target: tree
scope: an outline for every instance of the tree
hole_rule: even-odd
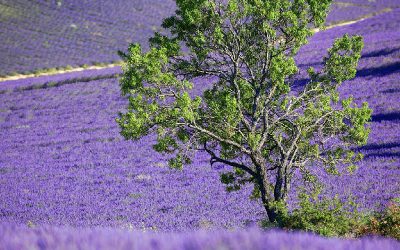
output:
[[[332,0],[176,0],[177,8],[175,15],[164,20],[162,26],[168,31],[168,35],[157,33],[150,39],[150,49],[145,53],[139,44],[131,44],[127,53],[119,52],[124,61],[123,72],[120,82],[122,94],[128,96],[129,102],[126,112],[120,113],[117,121],[125,138],[135,140],[145,135],[156,132],[158,136],[154,150],[173,155],[168,165],[178,169],[191,162],[195,150],[204,150],[211,156],[211,164],[218,162],[231,166],[233,170],[221,175],[221,180],[231,190],[238,190],[241,185],[249,182],[254,184],[253,196],[260,198],[271,222],[279,221],[287,198],[295,171],[299,170],[303,179],[310,180],[316,177],[310,173],[310,168],[320,167],[333,174],[338,172],[337,166],[347,166],[352,170],[355,162],[363,157],[353,151],[352,146],[365,144],[369,133],[368,122],[372,113],[365,102],[359,108],[351,98],[339,100],[338,86],[344,81],[354,77],[363,44],[361,36],[344,36],[336,40],[325,58],[322,70],[308,69],[309,80],[303,87],[293,88],[295,84],[294,78],[299,72],[294,59],[299,49],[313,33],[313,29],[322,28]],[[201,96],[190,96],[193,80],[201,76],[212,82],[212,87],[205,90]]]

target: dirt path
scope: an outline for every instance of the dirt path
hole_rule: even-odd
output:
[[[0,77],[0,82],[11,80],[16,80],[36,77],[43,76],[55,75],[59,74],[89,70],[98,70],[120,66],[120,64],[112,63],[114,64],[110,64],[103,66],[97,66],[79,67],[68,70],[64,69],[62,70],[57,70],[55,71],[36,74],[25,74],[27,75],[20,74],[13,76]],[[322,30],[318,28],[313,30],[315,33],[318,32],[338,27],[350,25],[364,20],[378,15],[384,13],[392,11],[392,9],[390,8],[386,8],[382,10],[377,12],[375,12],[370,14],[354,20],[350,21],[343,22],[327,26]]]
[[[21,79],[37,77],[44,76],[54,75],[66,73],[83,71],[86,70],[98,70],[120,66],[120,64],[114,63],[113,64],[109,64],[104,66],[97,66],[79,67],[75,68],[67,70],[68,69],[56,70],[51,72],[47,72],[35,74],[20,74],[13,76],[0,77],[0,82],[11,80],[17,80]]]
[[[315,33],[318,32],[334,28],[344,26],[350,25],[355,23],[360,22],[375,16],[392,11],[394,9],[388,8],[386,8],[376,12],[363,16],[360,18],[354,20],[342,22],[335,24],[326,26],[325,29],[321,30],[322,29],[317,28],[313,30]]]

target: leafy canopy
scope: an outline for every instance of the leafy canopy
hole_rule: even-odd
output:
[[[211,163],[218,162],[232,166],[233,170],[221,176],[221,181],[228,185],[229,190],[238,190],[242,184],[249,182],[254,184],[254,197],[260,197],[272,221],[278,218],[279,212],[275,203],[280,201],[285,204],[294,172],[298,169],[306,181],[317,178],[311,174],[310,167],[321,167],[331,174],[338,174],[337,165],[347,165],[349,170],[354,170],[355,162],[363,156],[352,151],[352,146],[366,144],[369,132],[368,123],[371,113],[367,103],[357,106],[351,97],[341,100],[337,89],[343,81],[353,78],[363,45],[362,37],[345,35],[335,41],[324,60],[323,67],[319,72],[312,68],[308,69],[308,82],[303,86],[296,86],[294,79],[299,73],[294,57],[312,34],[315,28],[322,28],[332,0],[177,0],[176,14],[164,20],[162,26],[168,31],[168,35],[157,33],[150,39],[150,49],[144,52],[139,44],[131,44],[127,53],[119,53],[124,60],[123,75],[120,82],[122,93],[130,99],[127,111],[119,114],[117,121],[125,138],[135,140],[145,135],[156,132],[158,136],[154,149],[159,152],[171,154],[170,166],[179,169],[190,162],[195,150],[205,150],[211,157]],[[213,85],[205,89],[202,95],[196,97],[192,92],[194,79],[199,77],[206,79]]]

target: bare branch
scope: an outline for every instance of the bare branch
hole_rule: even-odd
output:
[[[229,139],[222,138],[219,136],[208,130],[193,124],[187,124],[188,127],[199,131],[205,134],[206,134],[216,140],[226,143],[235,147],[240,150],[244,153],[249,154],[251,154],[251,151],[240,144],[236,142]]]
[[[207,148],[207,144],[205,141],[204,146],[205,151],[210,154],[212,158],[211,159],[210,161],[211,165],[216,162],[218,162],[226,164],[240,169],[245,171],[254,177],[258,176],[257,175],[257,173],[255,171],[248,167],[242,164],[235,162],[229,161],[225,159],[218,157],[214,152]]]

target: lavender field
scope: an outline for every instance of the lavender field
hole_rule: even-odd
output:
[[[400,249],[400,243],[391,239],[365,238],[357,240],[329,239],[303,233],[286,233],[282,231],[264,231],[254,228],[267,215],[259,201],[249,200],[250,186],[237,192],[227,193],[218,175],[229,168],[218,164],[210,167],[208,155],[199,153],[192,165],[180,171],[167,168],[166,157],[151,149],[156,136],[151,135],[136,142],[124,141],[115,120],[118,112],[123,110],[128,101],[121,96],[118,81],[119,67],[111,68],[0,82],[0,249],[84,249],[88,248],[147,249],[331,249],[333,245],[338,249]],[[340,91],[344,97],[353,95],[357,102],[367,101],[373,110],[370,137],[366,146],[358,148],[365,156],[355,174],[336,177],[324,176],[328,195],[353,196],[364,211],[382,211],[390,201],[400,198],[400,2],[395,0],[377,1],[352,0],[336,2],[328,19],[331,24],[366,18],[359,22],[318,32],[300,52],[296,59],[303,70],[310,66],[318,68],[333,39],[345,33],[363,35],[365,44],[356,79],[343,83]],[[1,49],[0,74],[6,75],[12,72],[32,71],[36,69],[117,60],[116,50],[125,49],[130,40],[144,43],[164,17],[172,13],[174,8],[173,1],[0,1],[0,27]],[[200,78],[196,83],[195,93],[199,93],[208,83]],[[290,197],[293,204],[296,193],[294,189]]]
[[[148,232],[134,232],[118,230],[108,228],[84,229],[78,229],[72,230],[68,228],[47,227],[32,229],[23,226],[5,225],[0,225],[0,229],[3,233],[3,237],[0,237],[0,245],[7,249],[157,249],[178,250],[189,249],[193,250],[208,249],[230,249],[234,250],[249,249],[308,249],[312,250],[329,249],[345,250],[349,249],[360,250],[373,250],[377,249],[394,250],[398,249],[400,243],[391,239],[369,238],[365,238],[354,240],[346,240],[323,238],[310,234],[296,232],[290,234],[280,231],[270,231],[267,233],[255,228],[250,228],[245,231],[202,231],[177,234],[169,233],[159,234]],[[32,242],[36,243],[37,248],[32,248]],[[24,238],[16,236],[17,234],[24,235]]]
[[[70,66],[74,67],[102,63],[110,63],[120,59],[115,51],[125,49],[130,42],[139,42],[147,48],[147,40],[154,32],[159,30],[162,19],[172,14],[176,8],[173,0],[103,0],[99,1],[81,0],[40,0],[36,1],[18,0],[1,0],[0,5],[0,48],[2,59],[0,63],[0,76],[21,73],[27,74],[36,70]],[[335,2],[332,6],[332,10],[327,20],[328,25],[359,19],[400,7],[400,2],[396,0],[381,0],[377,1],[359,0],[344,0]]]
[[[116,52],[126,48],[129,43],[134,41],[145,44],[154,31],[159,29],[162,19],[172,14],[175,7],[173,0],[134,0],[130,1],[118,0],[95,1],[85,0],[54,0],[50,1],[2,0],[0,4],[0,39],[2,43],[0,47],[2,58],[0,65],[0,75],[8,75],[13,72],[26,73],[39,69],[48,68],[64,67],[68,65],[76,67],[84,64],[103,63],[110,63],[119,59]]]

